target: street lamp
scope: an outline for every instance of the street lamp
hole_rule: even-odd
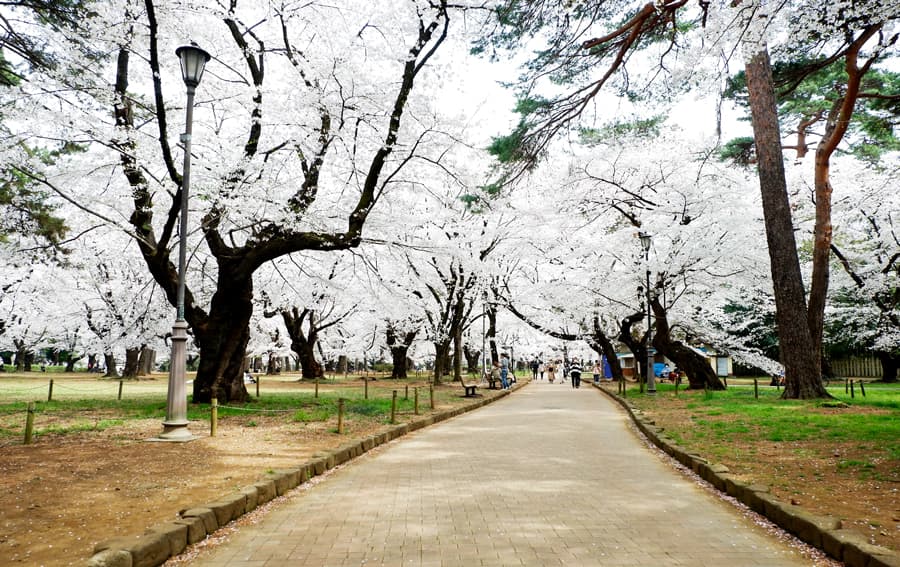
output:
[[[651,316],[651,298],[650,279],[649,252],[651,244],[651,234],[641,231],[639,236],[644,255],[646,271],[647,317],[648,322],[647,337],[647,392],[650,394],[655,394],[656,390],[654,366],[654,360],[651,351],[651,331],[652,327]]]
[[[180,139],[184,146],[184,156],[180,206],[181,210],[179,230],[179,260],[176,317],[172,332],[172,345],[169,374],[166,417],[159,439],[165,441],[188,441],[195,438],[188,430],[185,377],[186,377],[186,346],[188,325],[185,319],[185,287],[186,243],[190,181],[191,147],[191,139],[195,90],[201,80],[205,65],[211,59],[211,55],[193,43],[178,47],[176,53],[180,60],[183,80],[187,91],[186,121],[185,132]]]

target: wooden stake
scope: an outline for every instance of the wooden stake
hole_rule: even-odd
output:
[[[35,402],[28,402],[27,406],[26,423],[24,440],[24,444],[28,445],[32,443],[33,429],[34,424]]]
[[[415,415],[419,415],[419,400],[418,387],[417,387],[415,388],[414,389],[414,413]]]
[[[757,401],[759,397],[758,394],[758,379],[754,378],[754,396]]]
[[[433,411],[435,409],[434,390],[434,389],[433,385],[429,385],[430,399],[430,407]]]
[[[123,380],[119,380],[118,389],[118,393],[117,398],[120,402],[122,398],[123,384]]]
[[[393,390],[392,393],[391,419],[390,424],[396,424],[396,418],[397,396],[397,390]]]
[[[218,407],[218,403],[217,398],[212,398],[211,403],[211,409],[210,432],[210,436],[215,438],[217,431],[217,423]]]
[[[48,398],[48,402],[52,401],[52,400],[54,381],[53,379],[50,379],[49,384]]]
[[[320,378],[316,377],[315,382],[315,393],[314,397],[317,398],[319,397],[319,379]]]

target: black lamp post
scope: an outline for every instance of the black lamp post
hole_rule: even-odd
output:
[[[179,262],[176,317],[172,332],[172,346],[168,387],[166,418],[159,439],[166,441],[188,441],[195,438],[188,430],[186,395],[186,346],[188,325],[185,319],[185,298],[186,237],[187,233],[189,192],[190,186],[191,138],[195,89],[201,80],[205,65],[212,57],[193,42],[189,45],[178,47],[176,53],[180,60],[183,79],[187,89],[186,123],[185,133],[180,136],[184,147],[184,156],[181,191],[179,237]]]
[[[650,280],[649,251],[652,239],[651,234],[641,231],[639,236],[644,255],[646,271],[647,317],[648,322],[647,337],[647,379],[647,392],[651,394],[656,394],[655,374],[653,366],[654,360],[651,351],[651,331],[652,327],[651,314],[651,297]]]

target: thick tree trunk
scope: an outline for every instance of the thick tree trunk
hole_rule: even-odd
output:
[[[314,346],[307,343],[296,343],[292,342],[291,348],[297,355],[301,369],[301,373],[302,379],[307,379],[312,380],[324,377],[324,368],[318,361],[315,356],[315,351]]]
[[[291,340],[291,350],[296,353],[300,363],[302,379],[312,379],[324,377],[324,370],[321,364],[316,360],[315,351],[318,341],[318,330],[315,313],[309,309],[301,310],[294,307],[289,310],[282,310],[281,314]],[[306,321],[309,330],[304,331],[303,325]]]
[[[145,376],[151,374],[154,368],[156,352],[145,345],[141,347],[138,365],[138,376]]]
[[[725,390],[725,386],[719,378],[706,357],[680,342],[672,339],[666,313],[658,298],[654,298],[651,302],[655,319],[655,332],[653,338],[653,346],[661,353],[675,363],[677,367],[685,373],[691,389]]]
[[[783,398],[804,398],[829,397],[821,378],[819,350],[814,344],[808,324],[808,315],[786,184],[776,102],[768,51],[762,44],[747,47],[752,51],[746,59],[745,68],[757,155],[764,216],[776,306],[776,318],[782,364],[785,368],[786,383]]]
[[[67,359],[65,368],[64,372],[69,373],[74,373],[74,366],[77,361],[82,358],[70,355]]]
[[[337,365],[337,370],[338,374],[346,374],[348,371],[348,357],[345,355],[339,355]]]
[[[450,339],[443,341],[434,343],[435,351],[435,359],[433,381],[435,385],[441,385],[443,376],[449,374],[450,351],[451,343]]]
[[[408,369],[407,362],[409,349],[413,342],[419,330],[408,331],[399,336],[395,328],[389,324],[386,331],[387,341],[391,354],[393,367],[391,378],[398,379],[407,377],[408,373]]]
[[[469,374],[477,374],[480,364],[481,351],[472,350],[468,345],[464,345],[463,351],[466,361],[467,370]]]
[[[27,352],[24,341],[23,341],[14,338],[13,343],[16,348],[15,357],[15,372],[21,372],[26,371],[26,366]],[[28,364],[27,371],[30,371],[30,364]]]
[[[213,296],[208,315],[203,324],[193,327],[194,338],[201,355],[193,386],[192,403],[210,403],[215,396],[220,403],[229,402],[244,402],[249,400],[243,377],[243,364],[250,333],[249,324],[252,314],[252,277],[242,278],[220,264],[217,290]]]
[[[881,362],[883,371],[882,382],[889,383],[898,383],[898,368],[900,368],[900,355],[892,353],[880,352],[879,351],[878,356]]]
[[[125,363],[122,374],[122,379],[134,379],[138,377],[140,348],[126,348],[126,354]]]
[[[117,363],[115,357],[113,353],[104,353],[104,361],[106,368],[106,372],[103,377],[118,377]]]

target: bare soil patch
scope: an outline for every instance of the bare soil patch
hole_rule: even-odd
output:
[[[217,437],[209,437],[208,422],[192,422],[189,430],[200,438],[188,443],[154,443],[146,441],[162,432],[160,419],[132,420],[104,430],[39,436],[33,445],[23,446],[19,438],[2,441],[0,464],[0,565],[84,565],[97,542],[114,537],[141,534],[152,525],[175,519],[181,509],[215,500],[262,478],[268,470],[299,465],[316,452],[340,446],[353,438],[361,438],[388,427],[381,419],[362,419],[345,422],[348,429],[342,436],[334,433],[336,422],[295,423],[288,415],[255,415],[220,417]],[[467,403],[458,384],[437,387],[438,410]],[[264,390],[313,388],[308,384],[264,382]],[[98,421],[112,417],[106,412],[89,412],[80,414],[78,419]],[[426,394],[420,402],[422,416],[429,413],[426,383],[410,383],[410,397],[414,386],[424,386]],[[413,415],[400,415],[399,423],[411,419]]]

